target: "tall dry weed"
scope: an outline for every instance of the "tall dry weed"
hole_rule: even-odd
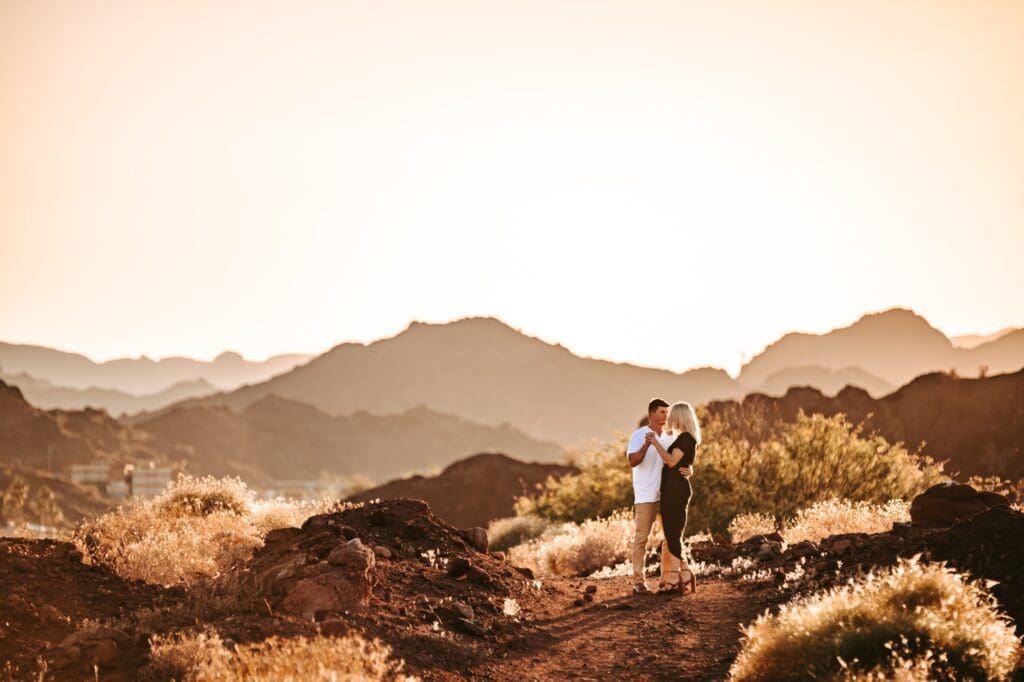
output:
[[[163,585],[183,584],[190,585],[204,579],[215,578],[242,564],[263,541],[264,534],[273,528],[297,525],[313,514],[325,512],[336,503],[330,501],[300,502],[283,500],[257,501],[240,480],[232,478],[220,479],[182,476],[161,495],[149,500],[135,499],[114,511],[84,523],[76,530],[75,539],[84,555],[92,561],[106,565],[123,577]]]
[[[378,640],[368,640],[358,635],[350,635],[340,638],[283,638],[275,637],[229,649],[214,631],[153,637],[150,641],[151,662],[145,671],[147,677],[154,680],[175,679],[185,682],[316,682],[413,680],[402,673],[404,662],[393,660],[391,649]]]

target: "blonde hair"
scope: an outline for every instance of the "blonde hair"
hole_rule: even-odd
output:
[[[676,402],[671,406],[668,418],[666,424],[667,428],[671,430],[676,437],[684,433],[690,433],[698,444],[701,442],[701,432],[699,422],[694,408],[688,402]]]

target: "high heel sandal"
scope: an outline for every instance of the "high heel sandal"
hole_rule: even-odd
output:
[[[691,593],[695,593],[696,589],[696,576],[692,569],[683,569],[680,573],[680,580],[678,586],[680,594],[686,594],[687,587],[689,587]],[[689,574],[689,578],[685,580],[681,577],[684,573]]]

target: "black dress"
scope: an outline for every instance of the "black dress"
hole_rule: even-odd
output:
[[[677,448],[682,450],[684,456],[673,468],[664,464],[661,481],[660,510],[665,537],[671,554],[677,558],[682,559],[682,537],[686,522],[687,507],[692,495],[690,480],[677,470],[684,466],[691,467],[694,462],[697,442],[691,433],[683,433],[666,449],[670,454]]]

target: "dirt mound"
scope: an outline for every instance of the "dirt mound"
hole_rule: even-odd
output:
[[[8,661],[26,677],[36,670],[36,657],[42,657],[51,663],[51,671],[56,667],[71,671],[71,661],[62,658],[57,646],[74,633],[84,619],[113,618],[140,607],[151,607],[174,597],[174,593],[140,583],[128,583],[104,568],[81,564],[81,554],[70,543],[47,540],[25,540],[5,538],[0,540],[0,606],[4,615],[0,623],[0,661]],[[144,642],[121,641],[119,651],[103,669],[112,679],[132,679],[146,650]],[[92,671],[91,661],[85,660],[90,652],[80,650],[83,675]]]
[[[515,497],[534,492],[536,486],[551,476],[559,476],[575,472],[575,467],[519,461],[502,454],[479,454],[452,464],[435,477],[416,476],[393,481],[353,496],[350,501],[367,501],[376,499],[409,498],[425,500],[439,517],[460,527],[485,526],[492,520],[513,515]]]
[[[277,618],[304,620],[308,628],[338,634],[352,630],[385,640],[416,672],[458,670],[485,661],[522,624],[505,610],[506,598],[528,608],[539,598],[529,576],[505,562],[475,549],[467,532],[460,531],[435,516],[426,503],[418,500],[396,499],[309,518],[302,528],[279,529],[268,534],[265,546],[254,555],[245,573],[251,593],[265,600],[270,611]],[[231,636],[245,638],[244,630]]]
[[[831,398],[812,388],[792,388],[780,399],[758,394],[749,395],[740,403],[733,401],[709,403],[709,411],[727,418],[740,417],[743,413],[760,412],[771,418],[792,420],[799,410],[830,416],[845,413],[853,423],[864,423],[868,432],[876,431],[890,442],[902,441],[912,449],[925,442],[924,453],[938,460],[948,460],[947,471],[964,475],[997,475],[1014,480],[1024,477],[1024,370],[1013,373],[974,379],[963,379],[940,373],[922,375],[892,394],[876,400],[861,389],[847,387]]]

